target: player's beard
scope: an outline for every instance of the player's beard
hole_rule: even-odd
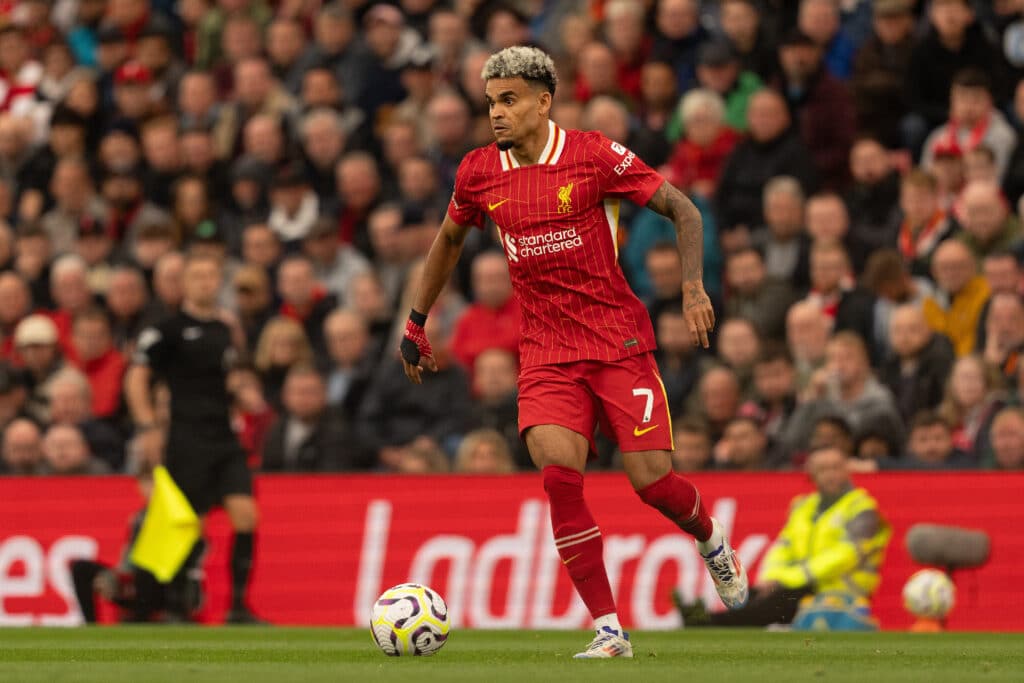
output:
[[[510,139],[500,140],[496,141],[497,146],[499,150],[503,151],[507,151],[511,149],[514,145],[514,141]]]

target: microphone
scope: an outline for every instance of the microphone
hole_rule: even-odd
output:
[[[989,535],[983,531],[956,527],[922,523],[914,525],[907,533],[905,539],[906,548],[913,559],[922,564],[944,567],[951,570],[978,567],[988,562],[991,548]]]

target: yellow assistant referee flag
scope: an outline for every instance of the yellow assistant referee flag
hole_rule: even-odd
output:
[[[130,557],[133,564],[152,573],[161,583],[168,583],[178,572],[200,535],[200,520],[183,493],[163,466],[158,466],[154,469],[152,491],[140,531],[134,544]]]

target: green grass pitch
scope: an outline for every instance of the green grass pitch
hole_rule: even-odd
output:
[[[769,683],[776,681],[842,681],[880,683],[891,681],[961,682],[965,681],[1024,681],[1024,634],[822,634],[703,630],[633,633],[635,659],[608,661],[572,661],[571,655],[587,643],[591,635],[582,632],[488,631],[456,630],[440,654],[426,658],[386,658],[372,643],[367,629],[144,627],[105,627],[84,629],[0,629],[0,682],[9,683],[260,683],[315,682],[418,683],[422,681],[481,683],[604,682],[624,683],[722,681]]]

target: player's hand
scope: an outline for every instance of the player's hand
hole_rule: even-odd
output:
[[[407,323],[403,338],[400,345],[400,351],[405,372],[410,381],[416,384],[422,384],[421,374],[425,366],[435,373],[438,369],[433,355],[432,348],[428,340],[422,324],[410,318]],[[425,322],[425,315],[422,320]]]
[[[692,342],[695,346],[699,345],[705,348],[709,348],[709,334],[713,331],[715,322],[715,314],[709,298],[701,282],[683,284],[683,314],[689,328]]]

